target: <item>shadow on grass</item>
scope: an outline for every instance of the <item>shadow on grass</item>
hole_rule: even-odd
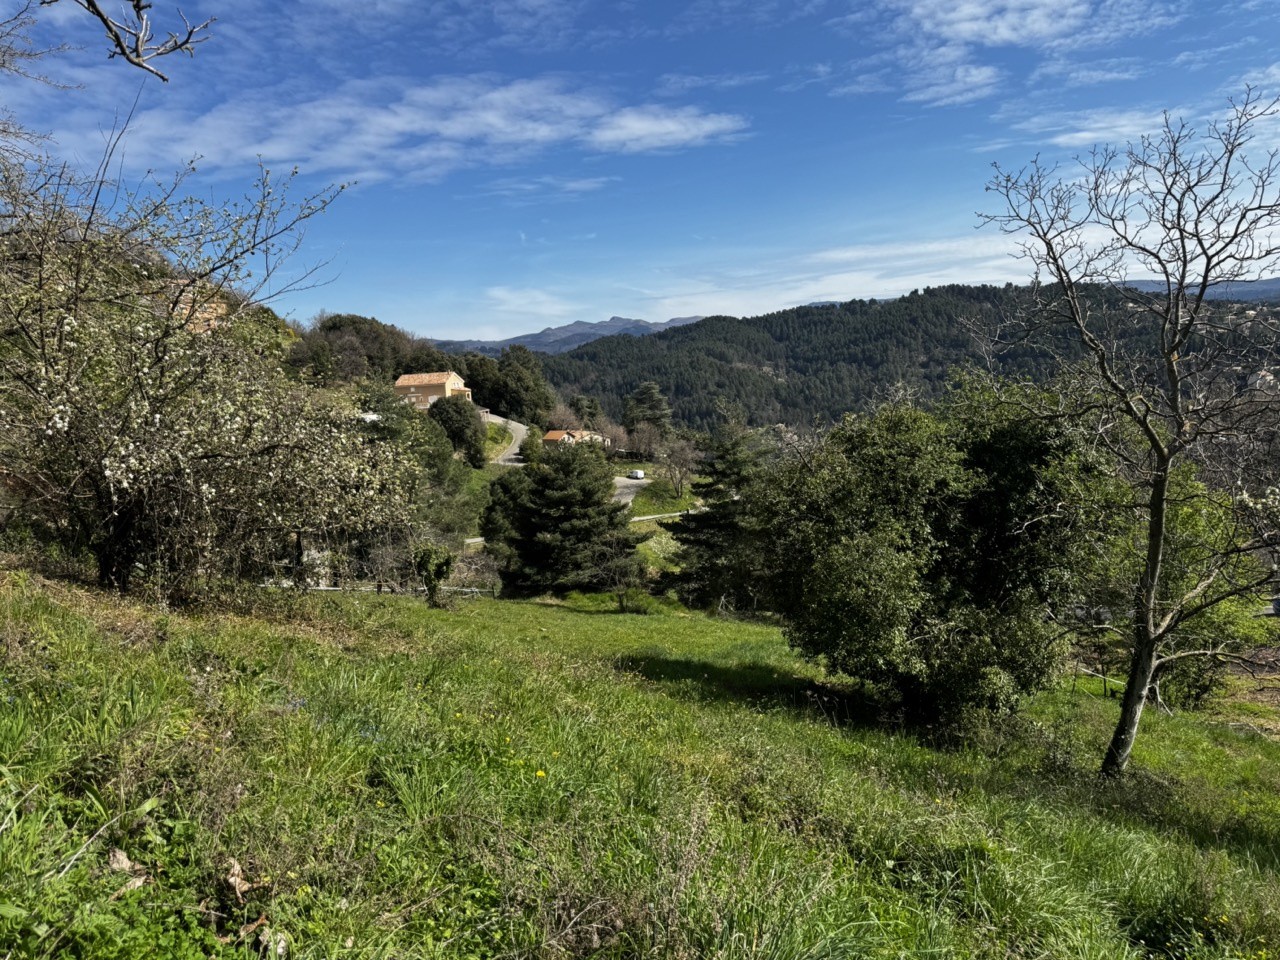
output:
[[[1221,791],[1196,780],[1167,780],[1136,769],[1119,781],[1099,779],[1092,758],[1077,757],[1067,764],[1051,762],[1052,750],[1022,723],[1016,723],[986,746],[995,753],[986,764],[965,765],[965,773],[950,765],[945,775],[955,789],[1059,804],[1080,814],[1127,826],[1140,825],[1155,831],[1178,834],[1199,848],[1242,854],[1267,869],[1280,869],[1280,825],[1244,814],[1227,812]],[[822,718],[835,727],[873,729],[912,734],[924,745],[942,750],[983,748],[968,741],[938,738],[934,730],[909,727],[872,692],[854,683],[824,683],[759,661],[728,665],[670,657],[656,652],[624,655],[612,659],[614,669],[658,684],[668,695],[707,702],[738,703],[762,710],[787,710],[807,718]],[[920,769],[921,778],[938,777],[942,772]]]
[[[749,662],[727,666],[702,661],[673,658],[658,654],[630,654],[617,657],[612,662],[615,669],[664,685],[676,693],[699,700],[744,703],[759,709],[789,709],[808,716],[822,716],[835,726],[881,726],[883,715],[880,703],[866,691],[854,684],[823,683],[760,662]]]

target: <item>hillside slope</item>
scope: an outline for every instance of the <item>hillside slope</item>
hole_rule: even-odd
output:
[[[754,423],[806,424],[816,418],[831,420],[868,402],[878,392],[902,382],[930,396],[939,393],[955,365],[981,359],[981,349],[966,323],[983,323],[1018,309],[1018,288],[949,286],[923,290],[892,301],[853,301],[843,304],[806,306],[753,318],[711,317],[697,323],[641,338],[611,336],[543,361],[546,377],[565,395],[581,393],[599,397],[612,417],[621,416],[621,399],[645,380],[656,380],[670,398],[676,420],[704,428],[715,419],[717,402],[737,403]],[[1027,352],[1004,358],[1020,370],[1034,370],[1035,356]]]
[[[272,618],[165,613],[10,571],[0,583],[0,619],[7,642],[0,673],[0,955],[107,957],[643,957],[754,958],[879,957],[1274,958],[1280,923],[1280,747],[1246,728],[1187,717],[1150,716],[1130,781],[1100,785],[1092,773],[1116,707],[1081,681],[1039,701],[1036,724],[986,739],[989,749],[936,750],[869,715],[863,698],[795,660],[775,629],[666,613],[638,616],[526,603],[476,601],[450,613],[375,595],[307,597]]]
[[[497,357],[510,346],[524,346],[531,350],[552,354],[561,353],[603,337],[624,334],[635,336],[643,336],[695,322],[702,318],[694,316],[676,318],[661,322],[615,316],[606,321],[592,322],[579,321],[559,327],[548,327],[536,333],[524,334],[498,341],[470,340],[442,340],[434,341],[437,348],[448,353],[459,354],[474,352]]]

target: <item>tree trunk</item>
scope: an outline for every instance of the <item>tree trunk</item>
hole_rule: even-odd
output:
[[[1133,645],[1127,684],[1122,701],[1119,720],[1101,766],[1101,776],[1116,777],[1124,772],[1130,757],[1156,664],[1158,600],[1166,535],[1166,520],[1169,486],[1169,460],[1167,456],[1160,456],[1152,483],[1149,504],[1146,554],[1142,576],[1135,594],[1133,616]]]
[[[124,593],[128,591],[138,552],[135,536],[136,526],[132,512],[118,508],[108,519],[108,524],[99,541],[89,547],[97,561],[99,587]]]
[[[128,593],[133,565],[133,560],[128,551],[117,549],[110,545],[106,545],[95,551],[98,565],[98,582],[101,589],[114,590],[120,593]]]
[[[1140,720],[1154,672],[1156,656],[1154,640],[1147,637],[1144,624],[1139,624],[1135,631],[1135,649],[1131,660],[1127,683],[1121,705],[1120,717],[1103,761],[1100,773],[1105,777],[1120,776],[1126,768],[1137,734]]]

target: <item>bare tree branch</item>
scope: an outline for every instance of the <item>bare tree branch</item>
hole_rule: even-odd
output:
[[[166,82],[169,78],[153,65],[153,60],[182,51],[192,56],[195,47],[209,39],[207,30],[216,20],[212,17],[198,23],[190,22],[180,10],[175,12],[183,25],[175,31],[169,31],[163,39],[157,38],[153,32],[150,12],[154,4],[145,0],[124,0],[125,14],[120,20],[110,15],[98,0],[68,0],[94,18],[104,29],[111,47],[110,58],[118,57]],[[40,0],[40,6],[50,6],[62,0]]]
[[[1098,441],[1111,452],[1135,498],[1129,509],[1143,527],[1130,590],[1130,670],[1121,717],[1103,766],[1106,773],[1119,773],[1127,763],[1147,693],[1161,665],[1196,654],[1179,652],[1176,638],[1199,619],[1232,600],[1253,597],[1277,583],[1275,555],[1280,536],[1280,482],[1276,455],[1280,448],[1280,398],[1272,370],[1280,371],[1277,317],[1213,300],[1209,294],[1221,284],[1266,276],[1280,264],[1280,156],[1273,150],[1250,156],[1256,124],[1280,113],[1280,102],[1248,87],[1223,118],[1199,130],[1166,114],[1158,131],[1126,145],[1097,147],[1067,171],[1035,161],[1017,171],[996,170],[988,186],[1005,208],[982,219],[1023,238],[1022,249],[1036,280],[1035,298],[1019,329],[999,331],[999,341],[1038,344],[1058,360],[1068,411],[1099,420]],[[1145,273],[1156,283],[1136,290],[1128,280]],[[1039,415],[1062,416],[1057,407]]]

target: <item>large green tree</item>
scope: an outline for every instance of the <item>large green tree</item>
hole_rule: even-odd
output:
[[[672,424],[672,410],[668,400],[657,383],[653,381],[644,381],[625,401],[622,423],[628,431],[635,431],[646,424],[655,429],[660,437],[664,438],[670,433]]]
[[[1065,486],[1077,468],[1072,435],[1048,424],[1013,416],[962,423],[923,411],[907,403],[891,403],[871,415],[848,418],[810,447],[796,452],[751,491],[771,605],[784,616],[787,635],[798,648],[834,668],[873,682],[894,696],[904,714],[920,722],[955,723],[974,712],[1012,710],[1020,696],[1045,684],[1060,663],[1067,634],[1052,622],[1056,608],[1073,600],[1070,564],[1088,531],[1064,505]]]
[[[541,461],[517,471],[509,471],[496,481],[483,529],[488,547],[503,565],[504,585],[513,592],[528,594],[609,588],[617,582],[622,565],[634,561],[634,548],[645,536],[628,529],[628,508],[614,499],[613,476],[601,450],[594,444],[573,444],[547,451]]]
[[[477,469],[482,468],[487,461],[486,454],[487,431],[479,410],[472,401],[461,394],[437,399],[428,409],[428,416],[443,428],[455,451],[461,454],[469,465]]]
[[[760,433],[744,426],[738,418],[719,423],[708,439],[700,466],[701,476],[692,485],[693,494],[701,501],[701,508],[663,525],[678,543],[677,572],[671,577],[681,598],[690,605],[706,609],[737,611],[758,609],[760,602],[760,572],[763,568],[761,553],[766,546],[751,512],[750,488],[763,472],[773,451]]]

